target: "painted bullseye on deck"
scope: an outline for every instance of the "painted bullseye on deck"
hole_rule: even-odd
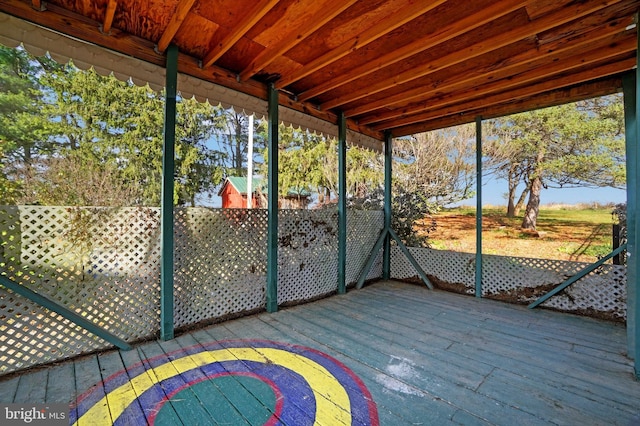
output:
[[[187,424],[287,424],[291,425],[336,424],[379,425],[377,409],[368,390],[357,376],[339,361],[321,352],[307,347],[260,340],[229,340],[194,346],[164,355],[144,360],[140,363],[114,374],[79,397],[70,414],[71,424],[174,424],[181,422]]]

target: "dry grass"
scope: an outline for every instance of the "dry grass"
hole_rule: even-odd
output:
[[[544,206],[540,213],[537,224],[538,233],[525,232],[519,228],[523,218],[506,218],[504,208],[483,208],[483,230],[482,239],[483,253],[488,254],[588,262],[592,262],[612,251],[612,230],[613,220],[610,207],[591,206]],[[475,234],[476,222],[474,209],[462,207],[457,209],[448,210],[436,215],[437,229],[429,235],[432,248],[474,253],[476,249],[476,238]]]

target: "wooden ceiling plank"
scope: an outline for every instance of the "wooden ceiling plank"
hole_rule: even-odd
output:
[[[635,64],[636,59],[634,55],[629,58],[595,67],[575,73],[564,74],[554,79],[549,79],[540,83],[526,86],[489,96],[481,97],[457,104],[451,107],[434,110],[419,114],[412,115],[398,120],[392,120],[386,123],[381,123],[371,127],[375,130],[382,131],[417,123],[437,119],[452,114],[463,114],[470,110],[491,105],[495,105],[507,102],[512,102],[518,99],[532,96],[569,86],[587,82],[599,78],[616,74],[630,70]]]
[[[346,0],[333,7],[324,7],[319,14],[311,19],[307,19],[300,28],[300,34],[293,35],[289,37],[284,37],[281,42],[274,46],[265,48],[260,54],[256,56],[246,68],[239,73],[240,80],[245,81],[263,69],[276,59],[281,56],[296,45],[337,16],[358,1],[356,0]]]
[[[503,0],[481,10],[475,14],[461,17],[456,23],[436,30],[425,37],[418,39],[407,45],[403,46],[376,59],[375,64],[366,63],[362,65],[313,88],[298,94],[298,100],[308,100],[321,94],[396,63],[416,54],[434,47],[483,25],[497,18],[508,14],[522,7],[527,3],[520,0]]]
[[[609,38],[616,34],[626,31],[626,27],[634,21],[634,16],[630,15],[621,19],[616,19],[612,22],[608,20],[602,21],[599,26],[586,32],[582,32],[569,40],[563,39],[548,44],[543,51],[533,50],[524,51],[520,54],[513,56],[507,61],[502,61],[479,69],[475,69],[473,73],[465,72],[461,74],[457,73],[452,74],[444,81],[439,81],[426,85],[422,84],[418,87],[395,94],[390,94],[378,100],[345,110],[344,112],[347,117],[359,116],[383,108],[399,107],[421,99],[426,99],[434,92],[443,90],[452,91],[469,84],[485,84],[483,80],[503,78],[509,74],[521,72],[520,69],[527,64],[533,64],[533,61],[544,61],[551,57],[585,47]]]
[[[487,80],[487,76],[483,75],[462,85],[457,85],[457,92],[453,92],[452,87],[448,89],[453,93],[435,98],[430,97],[427,101],[401,108],[364,117],[358,121],[363,125],[369,125],[373,123],[390,120],[397,117],[443,107],[447,105],[458,103],[463,100],[493,93],[539,80],[549,78],[572,69],[582,67],[587,64],[598,63],[621,54],[635,51],[637,47],[635,34],[629,32],[624,39],[619,40],[612,46],[609,39],[604,43],[590,42],[591,51],[580,50],[574,55],[558,61],[554,54],[544,60],[537,60],[534,67],[526,71],[502,76],[491,83],[484,84]]]
[[[256,5],[251,12],[247,13],[234,29],[222,40],[217,44],[216,48],[211,50],[205,57],[202,62],[203,68],[209,67],[221,57],[256,24],[261,19],[280,1],[278,0],[261,0]]]
[[[116,9],[118,4],[117,0],[109,0],[107,4],[104,21],[101,30],[103,32],[108,35],[111,30]]]
[[[180,0],[176,8],[175,12],[172,16],[170,21],[157,44],[157,48],[159,52],[164,52],[172,41],[196,0]]]
[[[337,61],[350,53],[363,47],[418,17],[426,13],[447,1],[448,0],[439,0],[428,2],[417,2],[402,9],[393,14],[387,19],[379,21],[377,24],[343,43],[330,51],[322,55],[291,74],[284,77],[276,82],[276,88],[283,88],[295,82],[320,69]]]
[[[411,69],[393,77],[359,89],[342,96],[337,97],[321,104],[321,109],[331,109],[367,96],[427,75],[464,61],[468,60],[515,42],[588,15],[620,1],[621,0],[586,0],[551,14],[547,14],[538,20],[532,22],[528,25],[517,27],[495,36],[484,39],[459,51],[454,52],[439,58],[419,69]],[[306,99],[298,97],[302,100]]]
[[[480,108],[461,114],[454,114],[438,119],[392,129],[393,137],[399,137],[474,122],[477,116],[482,116],[483,120],[506,116],[527,111],[575,102],[595,97],[610,95],[622,91],[622,76],[618,74],[588,83],[548,92],[528,98],[495,106]]]

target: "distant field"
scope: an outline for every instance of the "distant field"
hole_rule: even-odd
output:
[[[483,208],[483,254],[491,254],[524,257],[592,262],[612,251],[612,207],[595,207],[547,206],[541,208],[537,223],[537,233],[524,232],[520,228],[522,216],[515,218],[506,218],[506,208]],[[476,245],[475,238],[475,209],[466,207],[445,210],[435,216],[438,229],[430,234],[430,243],[433,248],[466,252],[475,252]]]

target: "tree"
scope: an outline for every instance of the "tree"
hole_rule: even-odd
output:
[[[34,169],[38,160],[41,156],[50,154],[54,146],[47,140],[48,124],[40,114],[43,103],[43,89],[37,77],[46,70],[54,67],[53,62],[45,58],[34,58],[23,49],[12,49],[0,46],[0,161],[2,165],[0,172],[0,203],[16,203],[24,184],[34,173]]]
[[[495,121],[496,137],[492,139],[485,154],[495,171],[508,179],[509,189],[509,205],[514,207],[508,213],[515,213],[518,204],[513,204],[515,189],[518,183],[524,183],[528,200],[522,224],[522,229],[535,229],[543,188],[584,187],[624,187],[625,181],[623,122],[621,101],[619,95],[584,101],[515,115]]]
[[[466,199],[472,196],[472,191],[475,168],[475,131],[473,125],[464,125],[415,135],[409,138],[394,140],[394,156],[397,160],[394,165],[394,189],[399,192],[400,188],[407,192],[413,192],[421,194],[435,205],[442,206]]]
[[[23,185],[22,195],[15,197],[16,202],[66,204],[71,200],[82,202],[107,202],[132,203],[136,205],[159,205],[161,190],[164,94],[151,90],[148,86],[139,87],[130,82],[119,81],[114,76],[101,76],[93,70],[82,71],[69,64],[50,68],[45,71],[33,67],[27,71],[28,78],[37,82],[39,92],[34,92],[34,108],[21,110],[21,121],[4,114],[0,126],[0,133],[12,150],[3,153],[8,163],[22,164],[22,179],[15,173],[6,180]],[[218,123],[216,107],[199,103],[194,99],[180,99],[177,109],[176,134],[176,165],[174,201],[178,204],[194,204],[195,194],[210,192],[221,182],[224,172],[223,153],[210,148],[207,143]],[[121,187],[112,194],[127,194],[133,198],[119,196],[95,198],[87,198],[87,182],[105,182],[106,178],[110,186],[117,185]],[[51,175],[53,169],[60,176],[69,176],[70,180],[64,184]],[[92,180],[87,174],[93,169],[98,178]],[[38,168],[25,167],[35,163],[37,153]],[[85,184],[73,177],[85,176]],[[8,82],[10,86],[20,88],[16,82]],[[35,59],[28,57],[28,63],[38,63]]]

